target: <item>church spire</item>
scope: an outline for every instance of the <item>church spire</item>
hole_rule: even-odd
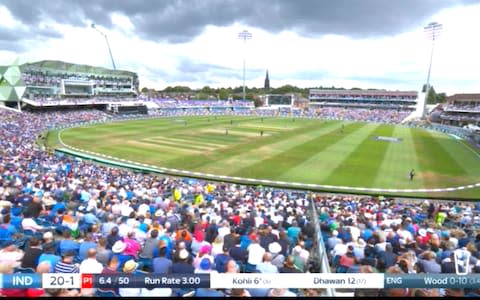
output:
[[[266,71],[266,75],[264,84],[264,88],[265,92],[269,92],[268,91],[270,88],[270,83],[269,79],[268,68]]]

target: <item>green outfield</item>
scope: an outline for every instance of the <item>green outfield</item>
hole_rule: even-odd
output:
[[[230,176],[338,186],[398,189],[448,188],[480,183],[480,156],[465,143],[445,134],[400,126],[355,122],[326,121],[309,119],[242,117],[203,117],[182,117],[127,121],[81,127],[64,130],[60,134],[62,141],[67,145],[94,152],[157,166]],[[480,198],[480,188],[449,192],[415,193],[420,196],[459,197]],[[411,169],[415,169],[416,175],[413,181],[409,181],[408,174]]]

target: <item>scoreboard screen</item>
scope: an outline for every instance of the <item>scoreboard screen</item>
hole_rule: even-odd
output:
[[[293,96],[291,95],[267,95],[267,105],[272,106],[272,105],[276,105],[293,106]]]

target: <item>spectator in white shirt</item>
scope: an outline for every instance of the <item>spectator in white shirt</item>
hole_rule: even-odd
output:
[[[87,251],[87,259],[83,260],[81,264],[80,263],[79,271],[80,273],[89,274],[99,274],[102,272],[103,268],[102,264],[100,263],[96,260],[96,256],[97,252],[95,248],[92,248]]]
[[[258,240],[257,235],[253,234],[250,236],[251,242],[247,249],[248,253],[248,259],[247,261],[250,265],[255,266],[261,263],[263,259],[263,256],[265,252],[265,249],[258,244]]]
[[[230,229],[229,226],[228,221],[224,221],[223,220],[222,225],[219,229],[218,227],[218,235],[223,241],[224,236],[230,233]]]
[[[97,252],[95,248],[92,248],[88,250],[87,255],[87,259],[83,260],[79,268],[79,273],[86,274],[101,274],[101,273],[103,269],[103,265],[96,260],[96,256]],[[83,296],[93,296],[95,292],[95,289],[86,288],[81,290],[82,297]]]
[[[140,216],[142,216],[141,215],[145,217],[148,211],[150,211],[149,202],[149,200],[144,200],[144,201],[138,208],[137,215]]]
[[[22,226],[23,230],[30,230],[33,232],[41,231],[43,228],[43,226],[37,224],[35,220],[33,218],[29,217],[25,217],[22,221]]]

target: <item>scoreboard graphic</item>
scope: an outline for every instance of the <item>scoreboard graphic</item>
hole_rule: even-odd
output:
[[[56,273],[42,274],[0,274],[0,288],[65,288],[69,289],[92,288],[225,288],[348,288],[354,289],[375,288],[381,289],[386,288],[478,288],[480,284],[480,274],[459,275],[453,274],[362,274],[357,273],[347,274],[304,273],[300,274],[263,274],[259,273],[249,274],[220,274],[216,273],[208,274],[137,274],[133,275],[111,274],[60,274]]]

